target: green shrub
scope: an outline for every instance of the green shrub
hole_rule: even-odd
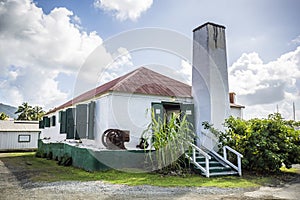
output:
[[[248,170],[274,172],[279,171],[283,163],[288,168],[290,168],[292,164],[300,163],[300,131],[294,128],[300,124],[298,122],[288,121],[283,120],[283,119],[279,113],[269,115],[268,119],[252,119],[248,121],[231,117],[225,121],[226,132],[219,132],[219,140],[221,145],[227,145],[239,151],[244,157],[242,161],[243,168]]]
[[[47,155],[47,159],[52,160],[53,158],[53,153],[50,151]]]
[[[39,148],[36,152],[35,156],[39,158],[41,158],[43,153]]]
[[[72,157],[67,154],[65,154],[61,157],[58,157],[57,162],[58,165],[69,166],[73,165],[72,164]]]

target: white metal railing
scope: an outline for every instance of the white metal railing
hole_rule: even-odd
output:
[[[241,177],[242,173],[241,158],[243,158],[243,155],[238,152],[230,147],[228,146],[224,146],[223,149],[223,155],[224,159],[228,161],[227,158],[227,154],[226,149],[230,151],[235,154],[236,154],[237,158],[237,166],[233,165],[232,167],[236,169],[236,171],[237,169],[239,174]]]
[[[192,157],[186,153],[185,154],[186,157],[196,166],[202,171],[204,172],[206,177],[209,177],[209,161],[211,158],[211,156],[209,155],[204,151],[195,145],[191,143],[190,142],[190,146],[192,149]],[[196,158],[196,151],[200,154],[204,156],[205,158],[205,168],[200,165],[196,160],[197,156]]]
[[[220,159],[224,162],[229,165],[238,172],[238,173],[241,177],[242,173],[241,158],[243,158],[243,155],[238,152],[230,147],[228,146],[223,146],[223,157],[221,156],[216,152],[212,150],[211,152]],[[227,150],[231,151],[232,153],[236,154],[237,158],[237,166],[230,162],[227,158]]]

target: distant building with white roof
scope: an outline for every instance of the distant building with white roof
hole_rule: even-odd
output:
[[[37,149],[38,145],[38,141],[40,132],[39,127],[38,121],[22,121],[4,120],[0,120],[0,151],[5,151],[26,150],[33,150]]]

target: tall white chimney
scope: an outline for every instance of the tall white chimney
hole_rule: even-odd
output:
[[[220,130],[224,129],[222,125],[227,117],[228,118],[230,111],[228,81],[227,60],[226,51],[225,28],[224,26],[219,25],[207,22],[193,30],[193,58],[192,81],[192,94],[194,99],[195,109],[195,129],[199,139],[196,145],[202,145],[210,149],[211,149],[217,146],[217,139],[214,135],[203,129],[202,122],[206,121],[214,125],[214,127]]]

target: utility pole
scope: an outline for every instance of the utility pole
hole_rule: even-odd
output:
[[[295,109],[295,103],[293,101],[293,120],[295,121],[296,120]]]

